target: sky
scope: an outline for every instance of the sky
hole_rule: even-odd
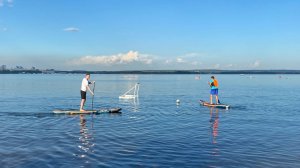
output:
[[[230,69],[234,70],[243,69],[299,69],[300,55],[300,0],[294,0],[77,0],[73,1],[69,0],[0,0],[0,65],[6,65],[11,68],[18,65],[29,68],[33,66],[41,69],[52,68],[60,70],[169,70],[176,69],[180,70],[201,69]]]

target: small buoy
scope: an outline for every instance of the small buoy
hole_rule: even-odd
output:
[[[180,104],[180,100],[178,98],[176,101],[177,106],[178,105]]]

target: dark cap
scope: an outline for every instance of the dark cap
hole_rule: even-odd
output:
[[[210,77],[213,79],[216,77],[212,76]]]
[[[89,71],[88,73],[87,71],[86,75],[90,75]]]

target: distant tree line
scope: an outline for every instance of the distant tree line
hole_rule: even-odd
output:
[[[42,73],[49,74],[55,73],[64,74],[84,74],[88,72],[92,74],[300,74],[300,70],[140,70],[120,71],[89,71],[81,70],[67,71],[53,70],[55,69],[47,70],[37,70],[39,69],[31,70],[27,70],[23,69],[25,70],[4,70],[0,71],[0,74],[38,74]]]

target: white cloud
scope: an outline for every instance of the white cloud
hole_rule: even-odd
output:
[[[186,54],[186,56],[169,57],[165,57],[140,53],[137,51],[130,51],[126,53],[113,54],[109,55],[88,55],[68,60],[64,64],[71,69],[78,69],[79,66],[80,69],[111,70],[135,70],[139,69],[141,70],[164,69],[177,69],[181,70],[185,69],[210,68],[214,67],[218,69],[221,67],[220,64],[215,65],[210,63],[205,63],[200,60],[199,56],[196,56],[196,53],[192,54]]]
[[[260,67],[261,63],[259,60],[256,60],[252,65],[253,69],[254,68]]]
[[[224,67],[229,68],[230,68],[234,66],[233,64],[229,64]]]
[[[180,56],[176,56],[178,57],[172,62],[176,62],[178,64],[186,64],[186,66],[190,65],[194,65],[195,66],[201,64],[202,64],[201,58],[205,55],[204,54],[196,52],[189,52],[191,53],[187,53]],[[168,61],[171,62],[173,61]]]
[[[181,56],[179,56],[173,59],[170,58],[166,59],[161,59],[163,58],[157,59],[157,62],[163,62],[163,64],[169,66],[173,66],[170,68],[177,67],[180,69],[185,68],[183,69],[194,68],[198,68],[199,65],[203,64],[201,60],[198,58],[202,55],[199,53],[188,53]],[[163,61],[158,61],[161,60]]]
[[[1,27],[0,25],[0,32],[4,32],[8,31],[8,28],[6,27]]]
[[[13,0],[7,0],[9,6],[12,7],[14,2]]]
[[[176,61],[178,63],[184,63],[185,61],[181,58],[177,58]]]
[[[6,3],[9,7],[13,7],[13,5],[14,1],[12,0],[0,0],[0,7],[3,7]]]
[[[215,69],[219,69],[220,68],[220,64],[215,64],[214,67]]]
[[[165,59],[165,64],[169,64],[173,62],[172,60],[167,59],[166,61]]]
[[[137,62],[137,63],[148,64],[152,64],[153,60],[147,55],[143,54],[140,54],[136,51],[130,51],[127,53],[120,53],[115,55],[105,56],[85,56],[78,59],[71,60],[69,63],[69,64],[74,65],[104,65],[123,64],[127,64]]]
[[[69,28],[65,28],[64,31],[71,32],[79,32],[79,28],[73,27],[67,27]]]
[[[182,56],[184,58],[193,58],[202,56],[203,54],[195,52],[190,52],[192,53],[188,53]]]
[[[195,65],[197,65],[200,64],[196,61],[194,61],[190,64]]]

